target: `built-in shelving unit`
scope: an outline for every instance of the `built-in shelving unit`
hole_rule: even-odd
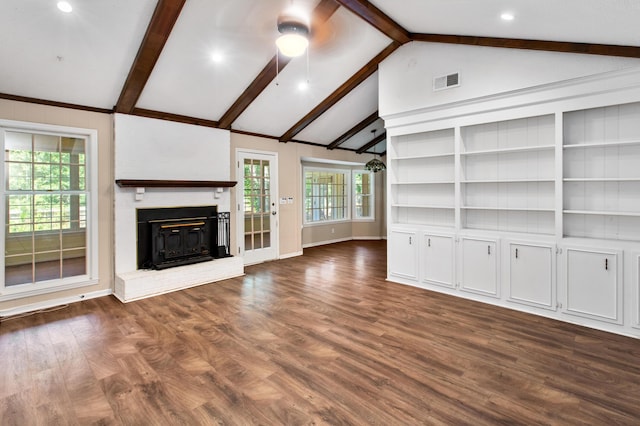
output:
[[[563,148],[563,232],[565,236],[639,241],[640,234],[640,103],[631,103],[564,113]]]
[[[461,162],[461,219],[463,228],[548,234],[554,234],[555,190],[554,166],[555,156],[555,115],[542,116],[487,123],[462,127],[460,152]]]
[[[400,136],[391,140],[391,149],[395,152],[388,171],[392,176],[390,188],[390,201],[392,222],[403,224],[425,224],[438,226],[455,227],[455,172],[454,129],[445,129],[436,131]]]
[[[640,69],[617,72],[478,99],[432,107],[385,118],[388,134],[388,278],[392,281],[601,329],[640,338],[640,84]]]

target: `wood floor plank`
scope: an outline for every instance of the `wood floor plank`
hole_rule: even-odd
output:
[[[110,425],[210,425],[475,425],[516,424],[585,425],[599,424],[640,425],[640,341],[485,304],[386,281],[386,243],[382,241],[355,241],[305,249],[302,257],[249,266],[245,276],[122,305],[113,296],[83,301],[54,311],[2,322],[0,329],[0,423],[10,425]]]

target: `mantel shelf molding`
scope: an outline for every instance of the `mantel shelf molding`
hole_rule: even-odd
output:
[[[216,188],[233,187],[238,183],[235,181],[215,181],[193,180],[151,180],[129,179],[118,179],[114,182],[120,187],[125,188],[129,187],[142,188],[146,187],[149,188],[153,187],[160,188],[184,188],[205,187]]]

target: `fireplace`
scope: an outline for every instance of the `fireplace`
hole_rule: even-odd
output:
[[[218,222],[216,206],[193,206],[185,207],[137,209],[137,269],[161,269],[213,260],[218,249]]]

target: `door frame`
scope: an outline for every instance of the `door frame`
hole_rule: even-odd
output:
[[[245,148],[236,148],[235,152],[236,168],[236,207],[237,219],[236,232],[238,248],[238,256],[244,257],[244,264],[249,265],[279,259],[279,209],[278,186],[278,152],[257,150]],[[276,213],[274,222],[271,231],[271,246],[273,250],[273,256],[247,261],[245,257],[244,222],[244,212],[243,208],[244,194],[244,170],[240,163],[240,159],[253,156],[267,156],[272,157],[271,161],[270,198],[272,205],[271,211]]]

